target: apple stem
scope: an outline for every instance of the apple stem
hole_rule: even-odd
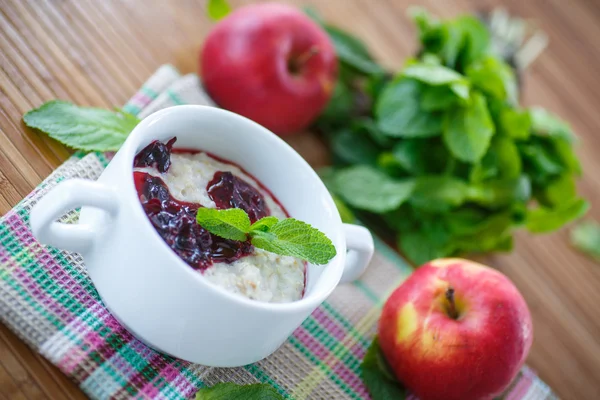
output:
[[[452,286],[449,286],[446,291],[445,296],[448,301],[448,309],[447,309],[449,316],[453,319],[458,319],[458,312],[457,312],[454,298],[454,294],[455,290]]]
[[[296,73],[301,70],[305,63],[307,63],[313,56],[317,55],[320,51],[317,46],[311,46],[308,50],[301,54],[296,58],[292,60],[289,65],[290,70],[294,73]]]

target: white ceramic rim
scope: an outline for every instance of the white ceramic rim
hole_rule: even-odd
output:
[[[127,188],[123,188],[126,201],[131,201],[136,204],[133,208],[138,219],[142,219],[145,228],[150,230],[162,247],[170,256],[177,268],[184,268],[190,277],[209,289],[214,290],[215,294],[224,296],[242,305],[259,308],[278,313],[285,313],[317,306],[323,302],[339,284],[345,267],[345,255],[346,249],[345,238],[340,217],[337,213],[339,228],[338,241],[333,243],[338,253],[329,263],[317,267],[319,268],[336,267],[334,275],[326,289],[295,301],[282,303],[265,302],[248,298],[240,294],[231,292],[211,282],[183,261],[173,250],[169,248],[153,226],[144,212],[134,184],[133,173],[133,160],[138,151],[153,139],[143,142],[144,130],[158,120],[174,113],[183,113],[191,111],[199,111],[209,114],[213,113],[215,118],[237,119],[241,123],[249,125],[249,129],[253,130],[252,134],[262,134],[275,146],[279,147],[304,168],[308,170],[310,175],[321,185],[327,196],[327,201],[333,209],[337,209],[331,196],[316,172],[292,147],[281,138],[255,122],[242,116],[226,110],[209,106],[195,105],[179,105],[160,110],[150,115],[144,119],[136,126],[119,152],[122,152],[128,169],[123,172],[129,175]],[[211,152],[210,149],[196,149],[198,150]],[[226,160],[238,165],[235,160]],[[340,254],[341,250],[345,254]]]

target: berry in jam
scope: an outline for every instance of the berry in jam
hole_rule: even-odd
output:
[[[134,159],[134,167],[140,168],[147,167],[155,167],[159,172],[164,173],[169,169],[171,163],[170,158],[172,147],[176,140],[176,137],[172,137],[166,144],[156,140],[152,142],[139,152]]]
[[[153,176],[145,172],[134,171],[134,178],[135,186],[144,210],[153,226],[169,247],[194,269],[204,270],[214,262],[223,262],[230,263],[252,253],[253,247],[249,241],[242,242],[229,240],[213,235],[196,223],[196,213],[200,205],[177,200],[171,196],[167,186],[161,178]]]
[[[244,210],[248,215],[252,223],[271,214],[263,196],[252,186],[245,181],[235,176],[231,172],[217,171],[213,178],[208,184],[206,188],[209,196],[215,203],[218,209],[239,208]]]

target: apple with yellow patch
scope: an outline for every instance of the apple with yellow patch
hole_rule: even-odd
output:
[[[379,342],[384,355],[399,380],[422,400],[467,400],[490,399],[499,394],[508,386],[523,364],[532,343],[532,326],[530,313],[524,299],[510,280],[498,271],[471,261],[456,258],[434,260],[417,269],[402,285],[395,290],[385,304],[379,324]]]

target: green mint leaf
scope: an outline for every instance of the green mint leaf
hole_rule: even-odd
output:
[[[420,139],[406,139],[398,142],[392,150],[392,154],[396,162],[406,171],[414,175],[421,175],[425,173],[429,165],[425,153],[429,151],[430,143],[427,141]]]
[[[600,224],[592,220],[588,220],[581,223],[574,227],[571,232],[570,239],[573,246],[596,260],[600,262]]]
[[[260,219],[250,226],[249,231],[259,231],[268,232],[271,228],[275,224],[280,220],[276,217],[272,216],[268,216]]]
[[[444,126],[443,138],[448,148],[455,157],[462,161],[470,163],[476,163],[480,161],[489,147],[494,131],[494,125],[488,110],[485,98],[480,93],[472,93],[472,103],[466,107],[460,107],[447,111]]]
[[[470,15],[457,17],[454,23],[455,29],[459,29],[462,33],[463,38],[462,49],[460,56],[460,61],[462,69],[466,69],[468,66],[484,57],[488,53],[490,41],[490,35],[488,30],[484,24],[477,18]]]
[[[531,128],[536,134],[545,135],[562,138],[571,143],[575,141],[575,136],[569,124],[540,107],[534,107],[529,110],[529,114],[531,121]]]
[[[555,154],[560,162],[566,169],[568,171],[578,176],[582,174],[581,165],[579,160],[575,152],[571,142],[563,137],[558,136],[554,136],[549,138]]]
[[[333,43],[339,60],[356,71],[367,75],[380,74],[384,74],[385,70],[375,62],[364,44],[356,37],[340,29],[330,25],[325,25],[324,27]]]
[[[392,150],[392,154],[395,160],[404,170],[412,175],[418,176],[419,175],[441,173],[445,168],[448,161],[449,155],[447,150],[439,138],[434,138],[430,139],[405,139],[397,142]]]
[[[526,167],[529,173],[537,178],[542,178],[545,180],[548,176],[557,175],[563,172],[564,168],[557,156],[553,151],[551,146],[546,142],[539,140],[533,140],[525,144],[519,145],[519,149]]]
[[[291,256],[302,259],[314,264],[327,264],[336,254],[336,250],[330,239],[317,229],[306,223],[292,218],[288,218],[282,220],[271,226],[268,232],[264,232],[259,230],[254,230],[250,232],[252,244],[256,247],[281,255]]]
[[[430,223],[425,225],[421,225],[418,230],[413,230],[399,233],[398,244],[401,251],[413,264],[419,266],[433,259],[445,257],[451,255],[451,249],[449,246],[450,237],[444,226],[438,223],[432,224]]]
[[[120,112],[116,113],[108,110],[86,107],[80,107],[66,101],[52,100],[35,109],[28,112],[24,115],[23,120],[28,127],[37,129],[47,134],[54,139],[72,148],[87,151],[117,151],[139,121],[136,117]]]
[[[327,105],[319,116],[319,123],[324,123],[329,125],[340,124],[340,125],[344,123],[352,112],[354,108],[354,93],[350,87],[342,79],[338,79],[334,88],[334,91]]]
[[[423,88],[423,92],[421,96],[421,107],[426,111],[434,111],[445,110],[458,102],[457,94],[450,88],[446,86],[427,86]]]
[[[227,16],[231,12],[231,8],[226,0],[207,0],[207,14],[212,20],[217,21]]]
[[[285,398],[272,387],[267,384],[260,383],[248,385],[240,385],[228,382],[226,383],[219,383],[209,388],[203,388],[198,391],[195,398],[197,400],[282,400]]]
[[[413,190],[409,199],[410,204],[414,207],[423,210],[433,212],[445,212],[462,204],[466,199],[468,192],[468,185],[464,182],[456,178],[449,176],[424,176],[415,178]]]
[[[569,174],[563,174],[553,179],[542,189],[536,194],[536,198],[543,206],[554,208],[571,201],[577,196],[577,191],[574,176]]]
[[[377,335],[368,349],[361,364],[361,373],[362,379],[372,398],[376,400],[401,400],[406,398],[406,391],[397,380],[383,355],[379,345]]]
[[[135,126],[136,125],[140,122],[139,118],[138,118],[134,115],[126,111],[121,108],[116,108],[115,111],[119,114],[125,119]]]
[[[524,203],[530,199],[532,190],[529,178],[525,174],[517,179],[503,180],[494,180],[472,185],[468,188],[467,196],[467,200],[474,203],[490,209],[499,209],[508,206],[512,203]]]
[[[384,148],[390,147],[393,144],[394,140],[381,131],[381,130],[373,119],[365,117],[361,117],[352,122],[352,129],[356,132],[360,134],[364,133],[378,146]]]
[[[385,133],[393,137],[415,138],[420,137],[430,137],[440,135],[442,130],[442,118],[441,114],[429,112],[422,108],[420,98],[423,86],[414,80],[401,78],[387,85],[381,94],[376,105],[375,112],[380,129]]]
[[[472,182],[479,182],[493,178],[508,179],[506,180],[516,179],[521,175],[522,169],[521,157],[518,148],[512,140],[504,136],[500,136],[496,135],[493,139],[490,148],[481,161],[473,166],[468,179]]]
[[[335,173],[334,167],[324,167],[318,170],[318,174],[321,179],[329,191],[340,215],[341,219],[343,223],[354,223],[356,219],[355,215],[345,202],[332,191],[334,191],[333,187],[334,185],[333,181]]]
[[[307,5],[302,7],[303,12],[313,20],[319,24],[322,25],[324,24],[324,21],[322,17],[318,11],[314,7],[310,6]]]
[[[421,42],[424,47],[427,43],[427,38],[435,31],[439,28],[440,24],[439,20],[431,15],[429,13],[426,9],[418,6],[410,6],[406,12],[416,25],[419,32]]]
[[[524,110],[519,110],[506,107],[500,111],[499,122],[499,131],[506,136],[514,139],[515,140],[526,140],[529,138],[531,130],[531,122],[530,113]]]
[[[198,209],[196,217],[197,223],[210,232],[223,238],[232,240],[243,241],[247,239],[247,234],[250,230],[251,225],[250,220],[247,214],[244,210],[235,208],[220,210],[202,207]]]
[[[368,136],[361,132],[349,129],[342,129],[334,134],[330,143],[333,155],[342,162],[352,164],[360,164],[375,165],[378,158],[379,148]]]
[[[511,67],[499,59],[490,56],[472,65],[468,68],[466,73],[473,86],[478,88],[488,95],[500,100],[505,100],[514,105],[518,104],[518,91],[517,82],[513,71]]]
[[[465,82],[465,77],[454,70],[440,65],[435,65],[417,62],[404,68],[401,74],[405,77],[414,79],[433,86],[448,85],[459,82]]]
[[[512,230],[514,223],[509,212],[502,212],[504,213],[491,214],[474,226],[472,226],[472,232],[464,235],[454,235],[450,242],[450,246],[458,253],[484,252],[497,251],[508,251],[512,249]]]
[[[385,174],[369,166],[355,166],[336,172],[333,177],[333,185],[334,191],[353,207],[378,213],[389,211],[396,209],[410,196],[413,186],[413,182],[406,180],[402,181],[393,179]]]
[[[589,203],[581,198],[576,198],[571,201],[554,208],[549,208],[541,207],[527,211],[526,228],[533,233],[547,233],[558,229],[567,223],[582,217],[586,213],[589,208]]]
[[[416,62],[406,67],[402,72],[402,76],[413,79],[432,86],[447,86],[458,97],[464,100],[468,100],[469,96],[469,85],[465,77],[452,69],[439,65],[423,62]]]

